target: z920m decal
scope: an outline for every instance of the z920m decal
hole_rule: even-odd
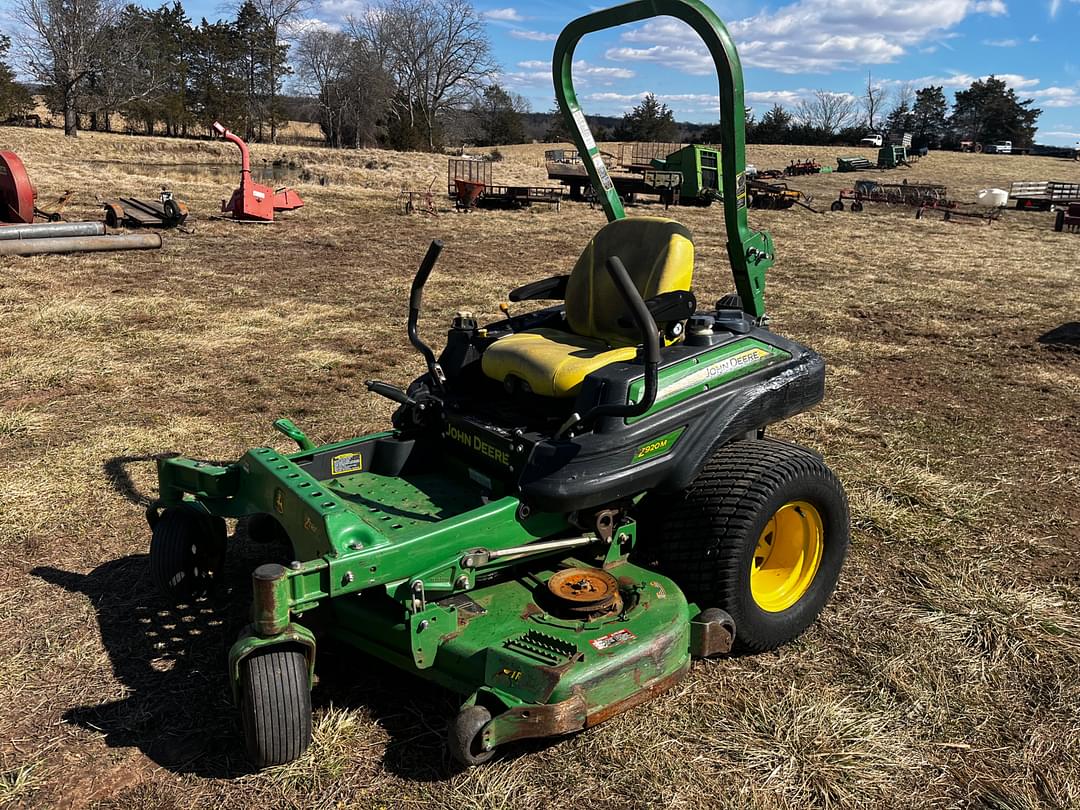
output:
[[[636,463],[660,456],[669,452],[681,436],[686,427],[682,427],[667,434],[651,439],[637,449],[634,453],[632,463]]]

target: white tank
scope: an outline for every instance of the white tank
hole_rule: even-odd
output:
[[[1005,190],[994,188],[980,190],[977,194],[977,205],[988,208],[1004,207],[1008,203],[1009,193]]]

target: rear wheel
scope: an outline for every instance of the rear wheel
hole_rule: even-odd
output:
[[[310,745],[312,733],[312,715],[307,658],[301,650],[285,647],[270,647],[249,656],[241,663],[240,706],[247,750],[253,764],[258,768],[284,764],[299,758]]]
[[[665,512],[655,520],[655,535],[645,541],[661,570],[670,575],[700,608],[721,608],[731,614],[736,626],[736,649],[759,652],[775,648],[799,636],[816,619],[834,591],[849,541],[848,502],[840,482],[819,457],[804,448],[769,439],[735,441],[715,453],[689,488],[664,504]]]
[[[1058,211],[1055,219],[1054,230],[1057,232],[1063,232],[1064,228],[1065,211],[1063,210]]]
[[[851,211],[856,213],[860,213],[864,210],[864,206],[862,202],[858,201],[851,204]]]
[[[164,511],[154,524],[149,553],[150,574],[156,585],[167,595],[175,599],[204,596],[211,591],[224,567],[227,530],[223,519],[207,515],[185,507],[170,507]]]

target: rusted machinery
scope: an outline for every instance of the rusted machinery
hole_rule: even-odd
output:
[[[831,211],[845,211],[845,201],[851,201],[851,212],[862,212],[864,202],[873,202],[894,205],[905,205],[926,208],[954,208],[956,204],[948,199],[946,187],[941,185],[908,183],[888,184],[870,180],[856,181],[855,188],[841,190],[839,198],[831,204]]]
[[[35,204],[37,192],[26,172],[25,167],[21,160],[13,151],[0,151],[0,224],[16,223],[29,224],[34,222]]]
[[[821,164],[811,158],[803,161],[798,161],[792,160],[789,166],[785,167],[784,172],[787,176],[800,176],[820,173],[822,168]]]
[[[24,256],[44,254],[159,249],[162,245],[161,235],[157,233],[75,236],[48,236],[41,238],[32,238],[10,239],[0,241],[0,256]]]
[[[806,208],[816,213],[820,213],[809,204],[813,198],[798,190],[789,188],[786,183],[772,183],[757,179],[748,181],[747,188],[750,207],[757,209],[786,210],[796,205]]]
[[[964,209],[954,205],[953,207],[930,206],[920,206],[916,211],[916,219],[923,219],[930,213],[940,214],[942,221],[949,222],[978,225],[983,224],[990,225],[1001,218],[1002,208],[971,207]]]
[[[1080,232],[1080,203],[1070,203],[1067,208],[1058,211],[1055,220],[1054,230],[1058,232],[1068,231],[1073,233]]]
[[[249,150],[246,143],[239,137],[215,121],[213,125],[213,129],[240,149],[242,160],[241,178],[240,185],[234,192],[228,201],[222,201],[222,213],[231,213],[236,220],[248,221],[273,222],[275,212],[293,210],[301,207],[305,204],[296,191],[290,188],[284,188],[275,190],[254,182],[251,175]]]
[[[186,221],[189,212],[186,203],[174,198],[171,191],[163,189],[158,200],[144,200],[136,198],[122,198],[104,201],[105,221],[108,226],[114,228],[123,226],[132,227],[149,227],[172,228],[178,227]]]

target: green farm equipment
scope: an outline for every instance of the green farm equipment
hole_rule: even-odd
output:
[[[888,144],[879,149],[877,163],[878,168],[883,169],[894,169],[900,166],[912,166],[907,147],[901,144]]]
[[[511,301],[548,303],[482,327],[466,313],[454,318],[439,357],[418,334],[422,292],[443,245],[433,241],[412,284],[407,332],[428,370],[405,389],[370,380],[366,388],[397,403],[390,429],[317,447],[292,421],[279,419],[274,426],[298,445],[292,453],[258,446],[228,465],[170,456],[159,461],[159,500],[149,508],[151,575],[172,598],[190,599],[213,589],[222,576],[228,519],[244,519],[250,537],[287,541],[287,556],[254,569],[252,619],[230,651],[228,669],[251,758],[259,768],[298,758],[312,739],[311,691],[318,642],[334,640],[464,696],[460,710],[449,724],[448,748],[463,765],[478,765],[511,740],[575,733],[656,696],[682,679],[696,657],[774,649],[812,625],[834,590],[849,541],[848,501],[838,480],[815,452],[765,436],[766,426],[813,407],[824,395],[824,362],[818,354],[765,328],[765,272],[774,260],[772,239],[747,227],[743,79],[735,47],[721,21],[701,0],[639,0],[570,22],[556,42],[553,67],[557,100],[609,221],[590,241],[572,271],[514,289]],[[728,254],[737,292],[700,311],[691,290],[695,244],[689,230],[669,218],[626,217],[570,82],[575,48],[586,34],[660,15],[681,18],[703,38],[718,68],[722,122],[721,166]]]
[[[683,204],[709,205],[712,201],[722,198],[719,151],[714,148],[698,145],[688,145],[674,151],[662,160],[654,160],[653,165],[656,169],[679,172],[682,178],[679,194],[679,201]]]

